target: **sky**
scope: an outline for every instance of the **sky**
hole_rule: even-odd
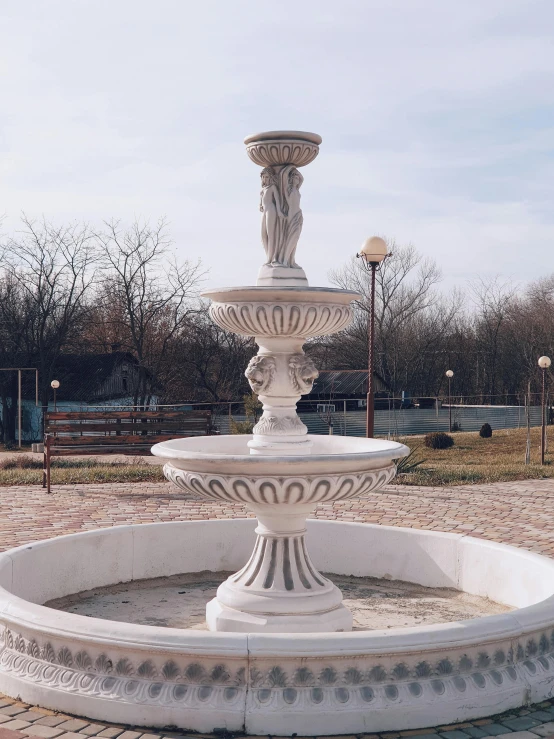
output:
[[[319,157],[303,170],[302,203],[305,224],[296,257],[313,285],[329,285],[328,273],[356,252],[366,237],[377,234],[411,244],[442,267],[445,289],[463,285],[477,274],[524,281],[554,273],[554,1],[542,0],[242,0],[2,0],[0,12],[0,212],[5,214],[4,233],[16,230],[21,212],[58,223],[79,220],[98,226],[103,220],[168,219],[178,259],[203,260],[207,287],[253,284],[264,255],[260,239],[259,168],[248,159],[242,141],[247,134],[269,130],[290,129],[316,132],[323,137]]]

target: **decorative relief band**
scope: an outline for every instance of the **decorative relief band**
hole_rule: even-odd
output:
[[[246,148],[250,159],[258,165],[263,166],[294,164],[297,166],[305,166],[314,160],[318,154],[319,148],[317,144],[308,141],[296,140],[285,141],[279,140],[273,141],[269,140],[248,144]]]
[[[257,435],[269,435],[273,436],[294,435],[303,435],[307,434],[308,429],[296,414],[295,416],[275,417],[277,416],[262,416],[260,420],[253,428],[253,433]]]
[[[466,647],[434,650],[431,660],[420,654],[414,656],[413,663],[391,661],[390,655],[294,658],[286,657],[281,665],[255,656],[249,658],[249,674],[243,666],[234,669],[200,656],[191,659],[176,655],[157,664],[151,659],[133,661],[137,655],[115,657],[104,652],[94,658],[82,647],[74,652],[71,643],[61,644],[55,649],[49,641],[40,644],[34,638],[27,639],[6,627],[0,637],[0,671],[24,681],[71,694],[95,696],[130,704],[151,704],[189,708],[241,708],[247,684],[251,698],[250,710],[294,708],[315,711],[326,708],[351,710],[357,706],[375,709],[401,701],[415,707],[459,696],[465,700],[486,690],[492,694],[503,687],[514,689],[516,685],[526,689],[536,681],[552,680],[554,676],[554,631],[527,634],[522,641],[500,641],[484,648],[480,645]]]
[[[384,469],[353,474],[292,477],[281,477],[230,475],[221,476],[209,473],[188,472],[166,464],[163,469],[165,477],[187,491],[211,500],[226,500],[248,504],[316,504],[330,500],[341,500],[364,495],[383,486],[392,480],[396,473],[396,466],[392,464]]]
[[[213,302],[210,307],[210,316],[220,327],[235,333],[248,336],[273,336],[306,338],[336,333],[344,329],[351,322],[353,313],[349,305],[278,303],[274,304],[254,303],[219,303]]]

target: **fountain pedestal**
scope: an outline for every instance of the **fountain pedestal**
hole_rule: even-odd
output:
[[[267,631],[283,633],[296,632],[350,631],[352,627],[352,613],[342,605],[342,593],[332,582],[319,573],[311,561],[306,548],[306,516],[313,511],[314,505],[298,506],[291,513],[281,508],[277,513],[268,506],[249,506],[258,518],[257,539],[251,558],[242,569],[219,586],[216,597],[208,605],[206,611],[208,625],[211,630],[248,632]]]

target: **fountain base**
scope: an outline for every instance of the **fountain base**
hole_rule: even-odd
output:
[[[308,633],[352,630],[353,614],[342,604],[343,594],[331,581],[320,573],[310,559],[305,542],[306,516],[313,511],[313,506],[299,506],[296,512],[274,510],[274,505],[260,505],[251,507],[258,517],[257,538],[251,557],[243,568],[223,582],[217,590],[217,597],[207,604],[206,618],[209,629],[213,631],[297,633]]]
[[[304,270],[300,266],[292,267],[288,267],[277,265],[266,264],[260,268],[257,279],[257,286],[267,286],[308,287],[308,281]]]
[[[352,631],[353,617],[350,611],[342,604],[337,608],[331,611],[323,613],[275,615],[247,613],[230,608],[221,604],[216,597],[206,605],[206,620],[210,631],[219,631],[241,633],[304,633],[343,632]]]

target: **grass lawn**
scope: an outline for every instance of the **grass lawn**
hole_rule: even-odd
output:
[[[397,475],[394,484],[440,486],[547,478],[554,477],[554,433],[552,427],[548,427],[547,431],[550,437],[551,453],[546,453],[546,466],[540,466],[540,428],[531,428],[531,464],[525,466],[526,429],[513,429],[493,431],[493,437],[486,439],[479,437],[478,432],[461,432],[452,434],[455,441],[454,447],[444,450],[433,450],[424,446],[422,437],[407,437],[400,440],[414,451],[414,459],[425,461],[411,473]]]
[[[435,450],[425,447],[421,435],[399,439],[413,450],[415,460],[425,460],[414,471],[396,476],[394,484],[439,486],[546,478],[554,477],[554,429],[549,426],[548,431],[551,436],[552,453],[547,453],[545,466],[540,466],[540,428],[531,429],[531,465],[524,465],[526,438],[526,429],[494,430],[492,438],[482,439],[477,432],[464,432],[454,433],[455,445],[448,450]],[[51,468],[52,484],[100,483],[105,482],[164,482],[164,478],[161,465],[148,464],[136,457],[130,462],[99,462],[94,456],[83,459],[63,458],[53,459]],[[26,454],[16,453],[0,460],[0,485],[42,485],[42,459],[33,458]]]
[[[100,462],[92,456],[85,459],[73,459],[69,458],[53,459],[51,465],[51,477],[52,485],[61,484],[123,482],[165,482],[161,465],[148,464],[138,457],[130,462]],[[14,455],[0,460],[0,486],[17,485],[42,485],[42,459],[37,459],[24,455]]]

